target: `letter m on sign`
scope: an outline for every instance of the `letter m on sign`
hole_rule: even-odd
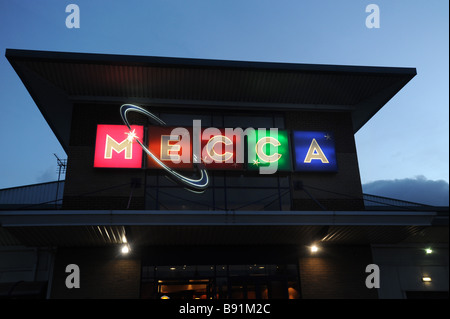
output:
[[[135,139],[142,141],[143,139],[143,126],[133,125],[131,127],[131,132],[126,125],[98,125],[97,130],[95,146],[94,167],[134,168],[141,168],[142,162],[142,149]]]

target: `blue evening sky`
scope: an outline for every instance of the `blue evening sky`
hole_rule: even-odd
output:
[[[449,181],[449,2],[445,0],[405,0],[387,1],[383,0],[253,1],[220,0],[141,1],[135,0],[88,0],[0,0],[0,153],[0,188],[50,181],[57,179],[55,152],[64,159],[66,155],[20,80],[4,56],[5,48],[95,53],[101,53],[275,62],[402,67],[416,67],[418,75],[402,90],[355,135],[362,182],[367,183],[382,180],[413,179]],[[76,3],[80,9],[80,29],[66,29],[66,5]],[[366,6],[373,3],[380,7],[380,29],[366,28]]]

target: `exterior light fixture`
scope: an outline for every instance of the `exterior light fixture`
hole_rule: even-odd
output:
[[[427,276],[423,276],[422,279],[423,282],[431,282],[432,281],[431,277]]]
[[[122,254],[128,254],[130,250],[129,246],[126,244],[124,244],[121,249]]]
[[[426,248],[428,249],[425,249],[426,254],[430,254],[434,251],[430,248]]]
[[[316,253],[319,249],[317,245],[313,245],[310,247],[310,251],[313,253]]]

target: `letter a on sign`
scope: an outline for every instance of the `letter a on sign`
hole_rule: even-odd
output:
[[[306,163],[312,163],[310,162],[314,159],[320,160],[323,163],[329,163],[329,162],[322,150],[317,142],[315,138],[313,138],[309,149],[304,161]]]
[[[337,165],[334,138],[334,134],[330,132],[300,131],[293,131],[293,143],[295,151],[295,171],[316,171],[333,172],[337,171]]]

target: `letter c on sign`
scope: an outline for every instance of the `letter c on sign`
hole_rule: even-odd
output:
[[[222,135],[218,135],[211,138],[208,142],[206,146],[206,149],[209,156],[216,162],[225,162],[229,160],[233,155],[234,154],[230,152],[226,152],[222,154],[218,154],[214,149],[215,145],[218,143],[222,143],[225,145],[231,145],[233,144],[230,138],[227,137]]]
[[[272,137],[262,137],[256,144],[256,153],[261,160],[265,162],[275,162],[279,160],[281,156],[281,154],[277,153],[274,154],[269,156],[264,152],[263,147],[268,143],[273,145],[274,146],[278,146],[282,144],[276,139]]]

